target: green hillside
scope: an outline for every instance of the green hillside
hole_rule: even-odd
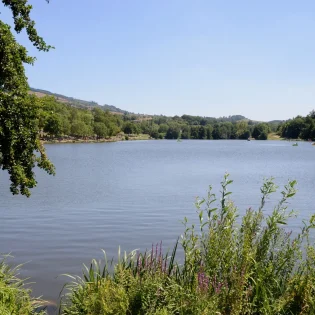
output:
[[[104,104],[105,105],[100,105],[96,102],[92,101],[87,101],[71,97],[66,96],[61,94],[55,93],[45,90],[33,88],[30,88],[30,92],[37,95],[38,97],[51,96],[55,97],[58,101],[63,103],[67,103],[70,105],[77,107],[85,108],[89,108],[91,109],[96,107],[100,107],[101,109],[108,110],[111,112],[123,114],[128,113],[130,113],[124,110],[123,110],[112,105]]]

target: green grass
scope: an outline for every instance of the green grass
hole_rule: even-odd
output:
[[[261,188],[261,201],[258,209],[247,209],[246,214],[240,218],[236,207],[230,199],[228,188],[232,182],[226,174],[223,181],[221,198],[217,201],[210,186],[207,198],[196,200],[196,207],[200,224],[190,225],[187,219],[183,221],[184,231],[171,253],[163,253],[162,243],[143,253],[133,252],[121,255],[119,250],[117,263],[108,262],[105,253],[103,263],[93,260],[89,268],[85,266],[82,277],[71,277],[72,282],[67,285],[61,304],[61,313],[67,315],[134,314],[191,314],[252,315],[263,314],[315,314],[315,250],[309,239],[310,232],[315,226],[315,215],[308,222],[304,222],[300,233],[293,238],[287,227],[288,220],[297,215],[287,209],[287,201],[295,195],[295,181],[290,182],[283,188],[281,201],[272,209],[266,206],[266,199],[278,189],[271,178],[266,180]],[[180,265],[177,259],[177,249],[179,245],[184,251],[184,261]],[[264,214],[267,207],[269,215]]]
[[[280,137],[278,134],[274,133],[269,133],[268,136],[268,140],[284,140],[284,138]]]
[[[0,315],[29,315],[34,314],[37,308],[41,306],[41,299],[35,299],[37,300],[31,298],[31,291],[25,288],[25,280],[21,280],[19,277],[19,270],[21,265],[14,267],[9,266],[6,261],[7,261],[8,256],[5,256],[0,262]],[[35,314],[45,314],[43,312]]]
[[[137,134],[130,134],[132,135],[128,135],[130,141],[131,140],[149,140],[150,138],[150,136],[146,134],[141,134],[135,135]]]

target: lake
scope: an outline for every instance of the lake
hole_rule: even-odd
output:
[[[284,185],[290,179],[296,179],[298,183],[298,193],[289,206],[299,211],[301,216],[290,221],[290,226],[296,233],[301,226],[301,220],[309,218],[315,211],[315,147],[303,141],[296,147],[292,147],[292,142],[282,141],[240,141],[236,140],[214,141],[185,140],[181,142],[161,140],[159,141],[129,141],[113,143],[61,144],[46,145],[48,154],[56,167],[57,174],[54,178],[41,171],[37,171],[38,187],[34,189],[30,198],[10,195],[8,177],[6,173],[1,173],[0,190],[1,199],[0,212],[0,252],[13,254],[15,264],[25,263],[21,276],[30,277],[35,283],[32,287],[35,295],[42,295],[47,299],[56,299],[67,278],[59,275],[66,273],[81,275],[82,263],[89,263],[92,258],[102,259],[101,249],[105,249],[109,257],[116,256],[119,246],[124,250],[151,248],[151,244],[163,241],[164,250],[171,247],[183,230],[181,221],[185,216],[192,220],[196,218],[194,203],[196,196],[206,196],[208,185],[213,185],[215,192],[219,193],[221,181],[225,172],[229,172],[234,182],[230,187],[233,192],[232,197],[242,214],[249,207],[257,207],[259,203],[260,187],[264,177],[274,176],[277,185]],[[267,203],[266,212],[271,211],[275,201],[280,196],[280,192]]]

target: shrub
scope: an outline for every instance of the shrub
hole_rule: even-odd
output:
[[[162,243],[152,246],[152,250],[142,253],[132,252],[122,258],[118,254],[118,261],[111,272],[105,255],[105,265],[102,269],[94,259],[90,268],[86,268],[82,278],[74,277],[74,282],[70,285],[61,306],[65,314],[111,314],[113,309],[119,314],[219,314],[223,315],[278,314],[315,314],[315,247],[310,244],[309,235],[311,229],[315,227],[315,216],[312,216],[309,222],[305,222],[301,231],[294,239],[286,226],[289,218],[297,215],[293,211],[287,211],[287,201],[295,195],[295,181],[289,182],[284,188],[281,199],[269,215],[265,215],[266,199],[278,189],[272,178],[265,180],[261,189],[262,194],[260,207],[256,210],[249,208],[243,217],[239,218],[237,209],[229,197],[228,187],[232,182],[226,174],[222,183],[222,193],[219,205],[215,206],[216,198],[210,185],[207,198],[195,200],[200,224],[190,226],[186,217],[184,221],[185,230],[170,255],[162,252]],[[175,259],[178,245],[182,247],[184,254],[184,261],[181,266]],[[109,310],[103,306],[102,313],[95,311],[95,306],[104,302],[111,305]]]
[[[30,295],[31,291],[24,288],[25,280],[20,280],[17,276],[20,266],[12,268],[6,262],[7,255],[0,261],[0,314],[3,315],[28,315],[35,314],[36,309],[41,306],[41,301],[38,299],[32,299]],[[44,314],[43,312],[38,314]]]

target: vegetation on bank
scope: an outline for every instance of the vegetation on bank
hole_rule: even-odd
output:
[[[249,208],[243,217],[239,219],[237,208],[229,199],[228,185],[232,182],[226,174],[222,183],[222,195],[218,206],[215,205],[216,199],[210,186],[207,198],[195,200],[200,224],[190,226],[186,217],[184,221],[185,231],[171,253],[163,253],[162,243],[143,253],[133,251],[129,255],[119,256],[116,264],[112,266],[107,260],[106,253],[104,266],[93,260],[90,267],[86,267],[82,277],[71,277],[72,281],[67,287],[67,291],[61,303],[61,313],[66,315],[131,314],[219,314],[223,315],[278,314],[315,314],[315,249],[309,238],[310,230],[315,227],[315,215],[303,225],[300,233],[294,237],[285,225],[295,214],[287,209],[287,201],[295,195],[295,181],[289,182],[284,188],[280,202],[272,209],[266,203],[268,197],[278,189],[272,179],[267,179],[260,190],[262,194],[260,207],[256,209]],[[181,265],[177,259],[177,246],[182,248],[184,259]]]
[[[40,314],[46,314],[43,312],[35,312],[41,305],[41,301],[38,299],[32,299],[30,296],[31,291],[25,288],[25,280],[21,280],[18,276],[19,276],[19,266],[13,268],[8,265],[6,261],[6,256],[0,262],[0,315],[27,315]]]
[[[283,138],[279,135],[276,133],[269,133],[268,136],[268,140],[284,140],[284,138]]]
[[[298,116],[293,119],[284,122],[279,125],[277,129],[277,134],[282,137],[284,138],[291,139],[295,139],[310,140],[315,141],[315,112],[313,109],[307,117]]]
[[[84,139],[95,140],[108,139],[117,137],[125,138],[120,134],[131,135],[138,135],[142,134],[157,139],[244,139],[253,138],[257,140],[277,139],[281,138],[292,139],[315,140],[315,115],[312,111],[308,116],[304,117],[299,116],[291,120],[282,122],[278,121],[263,123],[256,122],[249,120],[242,116],[238,115],[228,117],[218,118],[185,115],[181,116],[168,117],[164,116],[146,116],[127,113],[123,114],[117,114],[103,110],[99,107],[93,107],[85,108],[72,106],[66,103],[59,102],[57,99],[51,96],[46,96],[41,98],[37,98],[37,102],[39,109],[38,130],[41,130],[41,137],[46,140],[57,139]]]
[[[127,135],[134,135],[145,134],[157,139],[246,139],[250,137],[263,140],[267,139],[268,133],[272,131],[276,131],[278,125],[274,123],[256,123],[246,119],[242,116],[232,116],[218,119],[209,117],[191,116],[187,115],[170,117],[160,116],[145,117],[127,113],[120,115],[105,111],[98,107],[90,108],[81,108],[57,101],[54,97],[45,96],[47,97],[37,98],[37,102],[39,109],[39,117],[37,121],[38,130],[41,130],[41,137],[46,139],[65,139],[70,137],[84,139],[104,139],[117,136],[121,132]]]

